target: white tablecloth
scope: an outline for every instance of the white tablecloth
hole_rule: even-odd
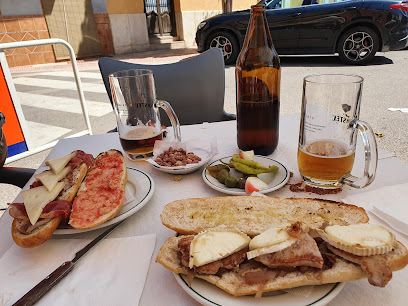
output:
[[[141,299],[139,305],[194,305],[198,304],[182,290],[175,280],[172,274],[154,261],[160,247],[174,232],[161,224],[160,214],[164,205],[177,199],[197,197],[222,196],[225,195],[212,189],[203,182],[201,169],[194,173],[183,176],[181,181],[175,181],[173,175],[160,172],[155,169],[147,162],[132,162],[128,160],[127,165],[141,170],[151,175],[155,181],[156,187],[153,197],[145,207],[133,215],[113,233],[111,237],[126,237],[136,235],[157,234],[156,246]],[[329,305],[394,305],[403,298],[408,296],[408,274],[406,270],[394,273],[393,278],[386,288],[377,288],[368,284],[367,280],[363,280],[347,283],[341,293]],[[360,190],[347,187],[340,193],[336,195],[318,196],[334,200],[339,200],[349,195],[369,191],[381,187],[408,182],[408,165],[389,154],[381,151],[376,180],[368,187]],[[299,123],[299,115],[281,116],[279,148],[270,156],[285,165],[294,175],[290,182],[300,182],[296,159]],[[218,157],[227,156],[237,152],[236,135],[236,121],[225,122],[187,126],[181,126],[182,136],[192,137],[215,136],[217,140],[219,153]],[[95,156],[99,153],[112,148],[121,150],[119,139],[116,133],[67,139],[59,142],[48,157],[52,158],[66,154],[76,149],[80,149]],[[0,258],[13,243],[10,233],[11,218],[6,212],[0,220]],[[292,193],[286,185],[281,189],[267,195],[282,197],[317,197],[313,194],[303,193]],[[94,238],[101,230],[68,237],[89,238]],[[398,239],[408,247],[408,237],[395,233]],[[379,219],[370,214],[371,223],[382,223]],[[130,305],[132,301],[118,301],[117,305]]]

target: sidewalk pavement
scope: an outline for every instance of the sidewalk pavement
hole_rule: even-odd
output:
[[[181,49],[158,50],[120,55],[115,55],[110,57],[115,59],[133,63],[148,64],[163,64],[176,62],[199,54],[196,48],[185,48]],[[11,73],[29,72],[36,71],[68,70],[73,68],[69,60],[55,63],[36,65],[19,66],[10,68]],[[97,67],[99,56],[94,58],[84,59],[78,59],[77,64],[79,69],[91,67]]]

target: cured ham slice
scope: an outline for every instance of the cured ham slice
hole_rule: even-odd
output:
[[[63,200],[59,200],[48,203],[43,209],[43,211],[39,218],[40,219],[46,219],[53,218],[58,216],[62,216],[62,220],[64,221],[68,220],[71,210],[72,205],[70,202]],[[25,207],[23,203],[10,203],[10,209],[9,213],[13,218],[21,220],[29,220]]]
[[[94,163],[94,159],[92,155],[90,154],[88,154],[81,150],[77,150],[77,155],[71,159],[69,163],[67,165],[71,167],[72,169],[83,163],[86,163],[88,167],[92,166]]]
[[[92,155],[88,154],[81,150],[76,150],[77,154],[69,161],[67,165],[71,168],[71,171],[67,174],[63,180],[65,185],[64,189],[61,193],[61,196],[68,191],[77,181],[77,176],[78,176],[77,172],[81,172],[85,175],[88,167],[91,167],[94,163],[94,159]],[[35,180],[30,186],[30,188],[35,188],[43,185],[40,180]],[[83,167],[82,169],[77,169],[77,167],[83,165],[81,164],[86,164],[87,167]],[[73,195],[72,198],[67,200],[73,201]],[[82,181],[83,177],[82,177],[80,182]],[[66,198],[61,198],[64,199]]]

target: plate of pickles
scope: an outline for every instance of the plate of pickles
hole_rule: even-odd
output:
[[[206,166],[202,174],[204,182],[210,187],[221,192],[232,195],[247,195],[253,192],[258,192],[265,194],[276,190],[284,186],[290,178],[289,172],[283,164],[269,157],[241,153],[220,158]]]

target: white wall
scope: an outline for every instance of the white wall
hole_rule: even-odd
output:
[[[139,14],[110,14],[109,16],[111,25],[115,54],[124,54],[141,51],[148,50],[149,44],[148,34],[146,24],[146,16],[143,12]]]
[[[188,12],[180,12],[176,13],[176,18],[177,30],[178,36],[180,40],[184,40],[187,48],[192,48],[197,46],[195,42],[195,37],[198,24],[204,20],[208,18],[222,13],[222,11],[192,11]]]

